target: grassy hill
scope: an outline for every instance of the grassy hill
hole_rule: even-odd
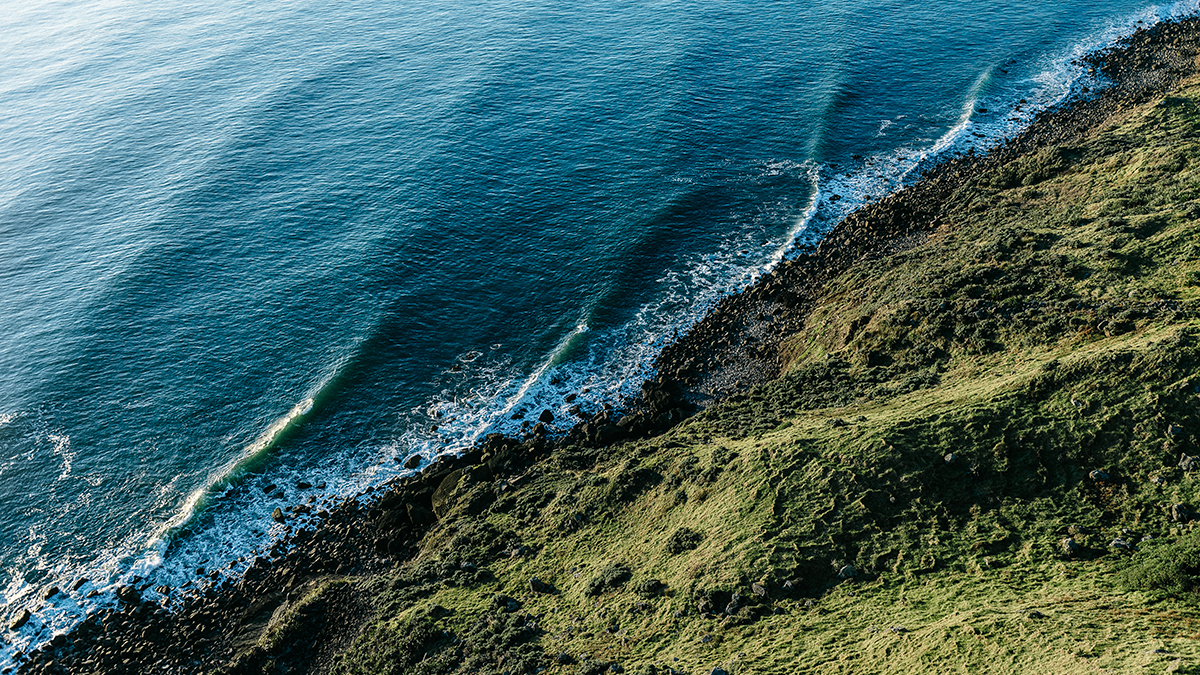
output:
[[[1191,510],[1200,508],[1200,446],[1200,82],[1189,80],[1171,95],[1130,107],[1069,144],[1053,144],[992,166],[962,183],[936,216],[937,226],[894,253],[863,259],[820,287],[802,325],[783,336],[782,376],[712,406],[660,436],[600,449],[567,445],[511,476],[493,476],[485,460],[442,486],[439,522],[422,538],[417,555],[386,574],[316,583],[276,621],[241,667],[269,672],[290,664],[288,644],[314,629],[321,606],[349,593],[371,599],[369,618],[330,664],[337,673],[708,673],[717,666],[730,673],[973,673],[1200,672],[1200,539]]]

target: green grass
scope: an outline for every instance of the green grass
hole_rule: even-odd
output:
[[[1053,147],[975,178],[946,203],[939,227],[923,245],[890,257],[862,262],[829,283],[803,330],[788,338],[789,367],[783,377],[708,409],[660,437],[597,452],[568,447],[501,485],[466,471],[441,523],[423,541],[420,555],[389,575],[357,582],[379,610],[338,665],[338,672],[588,673],[616,662],[629,672],[706,673],[717,665],[732,673],[991,673],[1200,672],[1199,532],[1169,518],[1172,503],[1200,509],[1200,482],[1177,467],[1181,453],[1200,455],[1200,318],[1200,89],[1194,83],[1071,147]],[[1117,535],[1140,545],[1131,555],[1108,546]],[[532,576],[554,587],[549,594],[530,590]],[[1072,557],[1060,545],[1069,536],[1081,547]],[[731,614],[721,614],[736,593],[743,597]]]

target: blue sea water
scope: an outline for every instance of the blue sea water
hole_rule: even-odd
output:
[[[112,603],[111,588],[134,579],[179,586],[195,573],[252,554],[281,534],[271,509],[311,497],[346,497],[404,472],[397,459],[453,451],[492,431],[515,431],[547,407],[566,420],[564,395],[577,392],[585,410],[634,393],[658,349],[720,297],[786,257],[795,239],[813,241],[856,205],[894,190],[949,153],[988,146],[1020,129],[1034,113],[1098,83],[1072,61],[1146,22],[1197,11],[1195,3],[1152,5],[1131,0],[996,3],[968,0],[930,2],[532,2],[233,0],[140,2],[28,0],[0,11],[0,605],[38,610],[26,628],[0,636],[0,659],[67,629],[88,612]],[[43,601],[47,586],[70,587],[83,578],[83,586]]]

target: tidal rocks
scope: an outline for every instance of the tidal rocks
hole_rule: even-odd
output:
[[[409,469],[416,469],[421,463],[422,459],[421,455],[414,454],[407,459],[403,464],[404,468]]]
[[[548,409],[544,409],[539,415],[537,419],[540,423],[547,424],[552,424],[555,419],[554,414]]]
[[[271,512],[271,518],[276,522],[281,524],[285,523],[286,519],[284,514],[281,508],[277,507]]]
[[[119,600],[129,605],[138,605],[141,601],[141,595],[136,589],[131,586],[122,586],[117,589],[115,593]]]
[[[31,613],[29,609],[22,609],[11,622],[9,626],[9,631],[15,631],[27,624],[31,617]]]

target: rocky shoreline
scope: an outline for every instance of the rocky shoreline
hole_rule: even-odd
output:
[[[163,589],[169,601],[158,604],[144,600],[141,588],[122,589],[120,611],[101,611],[42,649],[20,656],[17,673],[250,672],[328,672],[337,654],[348,647],[373,612],[370,595],[341,582],[393,572],[414,560],[424,538],[444,521],[471,485],[499,486],[491,492],[472,491],[458,507],[468,514],[481,512],[500,495],[536,480],[539,464],[552,459],[585,467],[618,443],[660,435],[702,409],[779,377],[797,355],[787,339],[803,329],[825,284],[859,262],[911,250],[942,225],[947,202],[981,172],[1037,155],[1043,147],[1079,141],[1114,123],[1129,108],[1166,95],[1196,73],[1200,47],[1200,18],[1143,27],[1114,47],[1086,57],[1086,64],[1111,79],[1112,85],[1039,115],[1024,133],[988,153],[961,156],[934,167],[920,182],[863,207],[834,228],[818,247],[784,263],[749,288],[728,297],[678,341],[665,348],[655,363],[659,376],[644,384],[642,399],[625,411],[606,410],[576,425],[563,438],[551,438],[540,423],[528,437],[517,439],[495,435],[461,456],[440,458],[413,476],[325,508],[314,530],[301,529],[257,558],[237,583],[210,584],[183,598],[180,589]],[[486,560],[405,568],[406,584],[472,585],[490,577]],[[518,541],[498,554],[516,558],[526,554]],[[285,618],[294,627],[286,634],[271,633]],[[316,588],[327,588],[317,604],[308,600]],[[553,587],[540,587],[530,581],[533,593],[549,593]],[[277,514],[282,522],[294,517],[293,512]]]

